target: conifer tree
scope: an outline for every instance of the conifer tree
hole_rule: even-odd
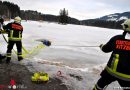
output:
[[[62,10],[60,10],[59,15],[60,13],[59,18],[59,23],[63,24],[67,24],[68,22],[68,10],[65,10],[65,8]]]

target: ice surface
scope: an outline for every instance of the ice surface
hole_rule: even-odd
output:
[[[109,39],[115,35],[123,33],[121,32],[123,31],[119,30],[118,30],[102,28],[87,26],[73,25],[67,24],[69,25],[62,25],[55,23],[42,22],[30,21],[26,21],[28,22],[23,21],[22,24],[24,28],[23,37],[23,46],[28,50],[32,49],[33,47],[37,45],[42,42],[35,41],[41,39],[47,39],[51,41],[52,43],[53,44],[49,47],[44,48],[40,50],[30,58],[24,60],[23,63],[27,65],[30,70],[35,71],[44,71],[48,73],[52,77],[56,77],[64,81],[65,84],[71,86],[71,89],[76,90],[91,90],[94,85],[100,77],[100,73],[103,69],[107,62],[109,58],[110,54],[103,53],[98,46],[100,45],[101,44],[105,44]],[[3,48],[0,48],[2,53],[6,52],[6,44],[3,39],[1,35],[0,38],[1,44]],[[108,87],[107,90],[112,90],[114,86],[115,87],[118,87],[118,83],[114,83]],[[56,75],[58,71],[61,71],[64,77],[60,77]],[[74,47],[76,46],[96,46],[98,47]],[[71,46],[66,46],[67,45],[73,45]],[[60,45],[64,45],[64,46],[60,46]]]

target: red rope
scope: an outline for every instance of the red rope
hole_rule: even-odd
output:
[[[59,77],[63,78],[67,80],[67,77],[63,75],[64,74],[60,71],[58,71],[56,75]]]

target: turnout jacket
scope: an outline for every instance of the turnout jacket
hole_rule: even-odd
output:
[[[102,51],[107,52],[105,53],[109,52],[113,52],[112,53],[105,69],[105,71],[106,69],[108,73],[120,79],[130,81],[130,40],[126,39],[125,40],[125,35],[127,34],[121,34],[123,35],[118,35],[113,37],[102,47]]]
[[[18,23],[12,22],[13,23],[9,23],[6,25],[2,27],[6,30],[6,31],[8,34],[8,36],[9,40],[14,41],[20,41],[22,39],[22,35],[23,29],[22,25]]]

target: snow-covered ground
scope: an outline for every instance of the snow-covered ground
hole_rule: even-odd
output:
[[[48,73],[49,73],[50,77],[56,77],[62,80],[66,85],[71,86],[71,89],[76,90],[91,90],[94,85],[100,77],[100,73],[103,69],[107,62],[109,58],[110,54],[103,53],[98,46],[100,45],[101,44],[105,44],[109,39],[115,35],[120,34],[123,32],[120,30],[115,30],[102,28],[86,26],[74,25],[62,25],[54,23],[43,22],[27,21],[23,21],[22,24],[24,28],[23,37],[23,46],[28,50],[32,49],[32,48],[40,43],[41,42],[39,42],[35,40],[43,39],[47,39],[51,41],[52,45],[49,47],[43,48],[35,53],[30,57],[29,58],[24,60],[24,62],[29,62],[28,68],[33,71],[35,70],[40,71],[44,71]],[[0,49],[2,53],[6,53],[6,44],[1,35],[0,37],[1,47]],[[114,90],[112,89],[118,87],[118,83],[114,83],[107,88],[107,90]],[[62,73],[63,77],[56,76],[58,71]],[[89,46],[87,47],[79,47],[81,46]],[[88,47],[90,46],[96,46],[98,47]]]

